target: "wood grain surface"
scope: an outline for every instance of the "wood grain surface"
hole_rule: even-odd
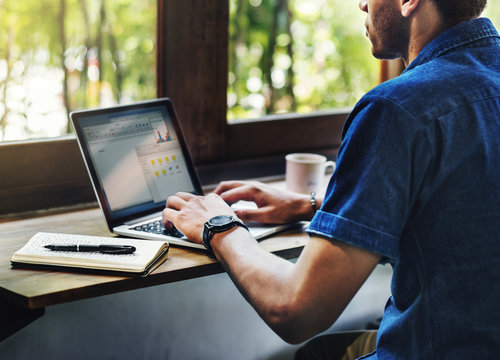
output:
[[[37,309],[56,304],[167,283],[205,276],[223,272],[222,268],[216,260],[202,251],[171,246],[167,260],[148,277],[127,277],[87,274],[58,271],[11,269],[10,259],[13,253],[19,249],[36,233],[40,231],[114,237],[108,230],[99,208],[92,208],[83,210],[66,211],[60,213],[0,223],[0,299],[27,309]],[[307,235],[300,229],[283,232],[259,243],[267,250],[288,259],[297,257],[308,239]]]

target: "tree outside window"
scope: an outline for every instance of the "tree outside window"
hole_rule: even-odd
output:
[[[354,3],[342,1],[316,0],[231,0],[230,31],[230,64],[228,94],[228,120],[252,117],[259,117],[270,114],[293,112],[305,113],[318,110],[352,106],[364,93],[378,83],[378,62],[370,56],[370,45],[364,34],[364,15]]]
[[[0,140],[13,140],[29,138],[58,136],[72,131],[67,117],[70,111],[83,108],[103,106],[155,97],[155,82],[156,0],[135,1],[131,0],[0,0]]]
[[[230,63],[228,91],[228,120],[261,117],[265,115],[293,112],[304,113],[319,110],[353,106],[360,97],[379,82],[379,64],[370,54],[370,42],[365,38],[364,23],[366,14],[360,11],[354,2],[346,1],[315,0],[230,0]],[[485,15],[491,18],[499,29],[500,23],[500,3],[495,0],[489,0]]]
[[[149,99],[156,96],[155,79],[156,16],[157,0],[0,0],[0,141],[59,136],[71,132],[68,115],[71,110]],[[229,63],[227,97],[227,120],[261,117],[269,114],[292,113],[307,113],[335,108],[352,106],[364,93],[378,83],[379,63],[370,56],[370,45],[364,34],[363,26],[365,15],[352,2],[324,0],[228,0],[230,5],[229,42]],[[490,0],[485,13],[500,27],[500,2]]]

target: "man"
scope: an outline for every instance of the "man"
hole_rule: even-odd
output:
[[[372,54],[378,58],[402,58],[407,66],[402,75],[375,88],[360,100],[346,121],[336,168],[319,211],[315,213],[309,228],[310,239],[295,265],[263,251],[245,229],[230,221],[215,232],[206,231],[205,242],[227,271],[241,292],[273,330],[289,343],[301,342],[326,329],[333,323],[378,263],[389,262],[393,268],[392,290],[377,337],[376,350],[369,359],[496,359],[500,350],[500,126],[500,38],[488,19],[477,19],[487,0],[362,0],[359,7],[367,13],[366,32],[372,44]],[[236,213],[241,219],[274,222],[312,218],[314,212],[308,197],[278,191],[258,183],[227,182],[220,185],[213,194],[203,197],[182,193],[169,197],[164,214],[164,224],[173,223],[193,241],[202,242],[204,225],[212,217],[235,214],[227,204],[241,199],[255,200],[259,210]]]

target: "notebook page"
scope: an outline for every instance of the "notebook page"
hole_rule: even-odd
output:
[[[95,268],[124,269],[144,269],[150,261],[154,259],[160,250],[167,243],[162,241],[155,241],[91,236],[54,233],[47,233],[41,232],[33,236],[26,245],[15,253],[11,260],[15,262],[37,263]],[[136,251],[131,254],[104,254],[97,252],[85,252],[55,251],[44,248],[44,245],[100,245],[104,244],[111,245],[130,245],[136,247]]]

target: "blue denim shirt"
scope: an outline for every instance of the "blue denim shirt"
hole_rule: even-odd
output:
[[[336,170],[329,184],[324,203],[310,224],[308,232],[342,241],[381,255],[393,266],[392,295],[387,304],[377,340],[377,350],[369,359],[498,359],[500,355],[500,37],[488,19],[481,18],[459,24],[445,31],[427,45],[399,77],[380,85],[365,95],[355,107],[346,122]]]

